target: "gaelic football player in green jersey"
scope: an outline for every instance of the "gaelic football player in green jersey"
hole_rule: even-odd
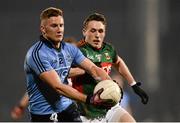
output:
[[[111,68],[112,66],[127,80],[129,85],[132,87],[136,94],[137,94],[141,97],[143,105],[144,103],[145,105],[148,101],[148,97],[146,93],[139,87],[139,83],[135,81],[127,66],[121,57],[118,56],[114,48],[109,44],[105,42],[104,43],[104,39],[106,34],[106,23],[107,23],[105,18],[104,15],[98,13],[94,13],[94,14],[89,15],[85,20],[83,24],[83,33],[84,39],[80,41],[78,46],[85,56],[88,58],[98,66],[105,70],[108,74],[111,72]],[[79,103],[82,113],[82,120],[85,121],[98,121],[119,122],[135,122],[135,119],[124,109],[118,104],[113,107],[108,111],[105,109],[100,109],[94,106],[87,105],[83,103]],[[84,93],[89,94],[93,93],[94,87],[95,87],[97,83],[89,74],[85,72],[81,69],[74,69],[76,70],[71,69],[70,74],[75,72],[77,73],[75,78],[72,78],[73,86],[75,88]]]

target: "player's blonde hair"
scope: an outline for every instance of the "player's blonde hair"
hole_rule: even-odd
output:
[[[51,17],[52,17],[56,16],[54,17],[59,16],[63,16],[63,11],[60,9],[54,7],[51,7],[47,8],[41,12],[40,17],[41,22],[42,20],[50,18]]]

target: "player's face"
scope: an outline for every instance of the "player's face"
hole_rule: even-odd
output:
[[[58,43],[59,42],[63,39],[64,31],[64,20],[62,16],[59,16],[55,17],[51,17],[47,19],[42,21],[41,24],[41,30],[45,37],[46,38],[54,42],[54,43]]]
[[[86,43],[87,42],[92,46],[99,49],[100,48],[102,47],[102,44],[104,40],[105,34],[105,25],[100,21],[91,21],[87,24],[87,28],[86,26],[85,30],[83,30],[83,34],[85,38]]]

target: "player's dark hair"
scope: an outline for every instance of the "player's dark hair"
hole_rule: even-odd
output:
[[[98,21],[102,22],[106,27],[107,24],[105,16],[102,14],[96,13],[94,13],[90,15],[84,20],[83,25],[83,29],[85,29],[86,28],[88,23],[91,21]]]
[[[56,17],[57,16],[63,16],[63,14],[62,10],[58,9],[59,8],[50,7],[46,9],[41,12],[40,16],[40,20],[47,19],[54,16]]]

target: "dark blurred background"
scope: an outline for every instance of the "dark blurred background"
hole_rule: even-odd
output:
[[[26,89],[25,86],[25,78],[23,68],[24,57],[29,47],[37,40],[40,33],[39,30],[39,15],[44,8],[52,6],[61,8],[64,12],[65,24],[65,37],[73,36],[78,40],[82,38],[81,30],[83,21],[86,16],[94,12],[104,13],[108,22],[106,41],[111,42],[117,50],[119,55],[125,60],[135,78],[143,83],[142,87],[146,90],[150,97],[149,103],[147,105],[143,105],[138,97],[133,93],[131,87],[128,88],[131,96],[131,102],[133,113],[133,115],[137,121],[141,122],[146,121],[154,121],[158,122],[163,121],[180,121],[180,98],[179,94],[180,82],[180,32],[180,0],[101,0],[56,0],[52,1],[36,0],[31,1],[27,0],[19,0],[17,1],[7,0],[0,3],[0,33],[1,37],[0,54],[1,59],[0,62],[0,78],[1,82],[0,89],[0,121],[13,121],[10,116],[10,111],[15,104],[17,104],[20,99],[23,95]],[[28,111],[26,111],[24,117],[20,121],[28,121]]]

